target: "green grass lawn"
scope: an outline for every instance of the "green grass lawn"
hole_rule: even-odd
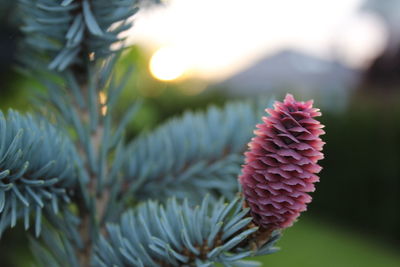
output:
[[[292,227],[285,231],[283,236],[277,245],[282,250],[274,254],[256,258],[258,260],[263,262],[262,266],[271,267],[374,267],[396,267],[400,266],[400,249],[386,246],[382,243],[378,243],[348,231],[341,229],[336,226],[329,226],[323,222],[308,218],[302,218]]]

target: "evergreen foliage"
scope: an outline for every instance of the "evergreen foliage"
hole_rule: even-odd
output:
[[[252,266],[256,263],[241,260],[249,256],[264,255],[275,251],[273,246],[279,234],[275,232],[267,243],[262,246],[258,251],[253,251],[249,243],[241,245],[244,240],[249,239],[259,229],[255,225],[247,227],[251,222],[252,218],[247,216],[249,208],[242,209],[242,202],[237,198],[233,199],[228,205],[223,199],[214,204],[210,204],[210,199],[207,195],[199,206],[192,208],[186,200],[180,205],[175,199],[171,199],[166,202],[165,207],[156,202],[150,201],[140,205],[134,210],[123,214],[119,225],[113,224],[108,225],[107,230],[111,240],[101,239],[96,250],[96,256],[94,260],[94,265],[99,266],[211,266],[215,263],[222,262],[226,266]]]
[[[243,161],[243,153],[252,134],[251,130],[258,120],[258,109],[250,103],[231,103],[222,108],[211,107],[204,113],[187,112],[180,118],[172,119],[151,133],[140,137],[129,145],[126,163],[124,167],[126,183],[129,187],[131,195],[138,199],[153,198],[161,199],[169,196],[201,198],[209,192],[232,198],[237,190],[237,182],[235,178],[240,170],[240,165]]]
[[[80,65],[84,64],[90,58],[90,60],[105,58],[113,53],[112,45],[123,40],[117,35],[130,28],[132,22],[127,20],[135,14],[138,10],[138,0],[119,0],[115,1],[101,0],[92,1],[88,0],[20,0],[22,4],[22,14],[24,15],[25,25],[22,29],[26,36],[23,49],[21,60],[31,66],[36,66],[39,60],[45,64],[49,63],[48,67],[53,70],[62,71],[73,64]]]
[[[36,235],[40,234],[42,209],[46,207],[54,213],[58,213],[60,204],[71,202],[67,191],[74,187],[77,177],[74,159],[76,155],[75,148],[67,136],[43,119],[38,119],[31,116],[23,116],[16,112],[10,110],[6,118],[0,111],[0,227],[1,233],[7,226],[14,227],[18,218],[23,217],[25,229],[29,229],[31,212],[35,212],[35,229]]]
[[[255,263],[243,261],[245,257],[275,252],[273,246],[280,232],[259,227],[254,223],[241,195],[237,193],[237,181],[246,145],[250,140],[254,126],[260,117],[257,105],[249,103],[233,103],[221,108],[211,107],[204,113],[189,112],[164,124],[151,133],[143,134],[129,144],[124,138],[125,129],[140,107],[139,101],[133,104],[121,120],[116,120],[114,110],[129,73],[123,79],[117,79],[113,71],[117,58],[115,46],[122,47],[121,33],[132,26],[132,17],[146,1],[132,0],[20,0],[19,14],[23,17],[24,42],[20,44],[19,56],[27,73],[33,73],[46,89],[37,99],[36,109],[44,115],[37,117],[10,111],[7,116],[0,114],[0,231],[14,226],[21,217],[27,230],[32,216],[35,222],[34,236],[30,236],[31,248],[39,266],[215,266],[216,262],[228,266],[254,266]],[[263,108],[270,104],[264,101]]]

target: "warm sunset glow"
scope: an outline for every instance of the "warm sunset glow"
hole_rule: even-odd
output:
[[[147,48],[151,44],[153,48],[166,47],[174,47],[175,52],[162,52],[154,58],[152,74],[160,80],[173,80],[183,74],[208,79],[222,80],[250,66],[261,59],[285,49],[293,49],[326,59],[340,60],[356,68],[362,67],[385,47],[385,32],[382,24],[377,16],[358,12],[363,0],[338,0],[334,1],[306,0],[295,1],[291,0],[272,1],[256,0],[167,0],[167,4],[143,11],[136,18],[128,43],[143,43]],[[185,65],[181,63],[183,57]],[[190,74],[186,72],[190,67]]]
[[[184,57],[179,50],[171,47],[163,47],[156,51],[151,58],[149,67],[152,75],[156,78],[163,81],[171,81],[180,78],[185,72],[187,68]]]

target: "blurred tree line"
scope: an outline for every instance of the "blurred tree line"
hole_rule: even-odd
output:
[[[400,214],[399,210],[400,196],[400,96],[398,92],[390,97],[363,91],[359,91],[352,98],[346,112],[339,114],[323,113],[322,121],[326,126],[326,134],[324,138],[327,143],[324,149],[326,157],[322,162],[323,170],[321,174],[321,181],[314,195],[315,199],[311,206],[311,212],[315,215],[323,216],[335,222],[349,225],[358,232],[394,242],[400,246]]]

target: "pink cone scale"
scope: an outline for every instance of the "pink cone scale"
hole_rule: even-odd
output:
[[[307,205],[312,199],[308,193],[315,190],[314,183],[319,181],[317,174],[322,168],[317,164],[318,160],[323,159],[322,148],[325,143],[318,137],[324,133],[322,124],[313,118],[321,115],[319,109],[313,108],[313,101],[301,102],[296,101],[292,95],[287,94],[283,102],[275,102],[273,109],[266,109],[270,116],[262,118],[264,122],[257,125],[256,135],[249,144],[249,150],[245,154],[245,164],[242,169],[242,173],[239,178],[247,205],[250,209],[253,220],[256,224],[266,229],[280,229],[290,227],[303,210],[307,210]]]

